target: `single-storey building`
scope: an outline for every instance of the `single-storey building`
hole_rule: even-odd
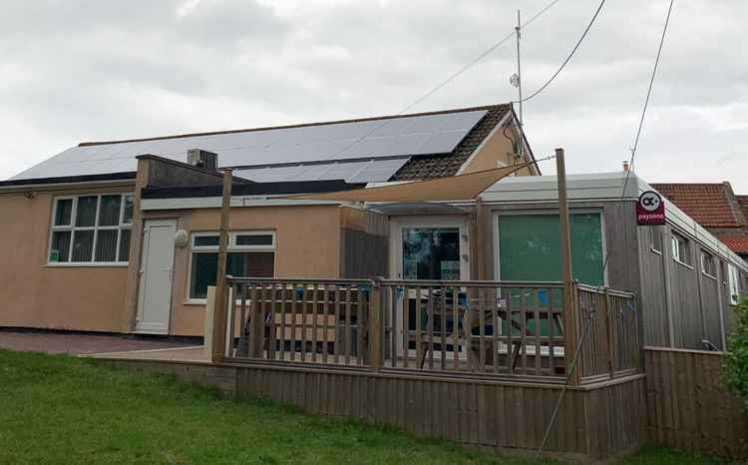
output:
[[[557,189],[556,176],[542,176],[510,105],[492,106],[392,117],[137,140],[80,144],[0,184],[0,212],[15,221],[1,232],[2,326],[193,336],[202,335],[207,288],[215,282],[222,179],[216,167],[233,167],[227,270],[233,276],[293,278],[364,278],[378,276],[407,279],[448,280],[548,281],[561,279]],[[651,187],[631,172],[569,176],[567,185],[571,211],[573,277],[585,283],[636,292],[641,310],[640,332],[645,345],[721,349],[732,324],[732,309],[747,286],[748,265],[671,203],[666,201],[667,226],[636,226],[635,204],[639,194]],[[517,171],[472,199],[416,202],[354,202],[324,197],[328,193],[468,174],[498,167],[516,166]],[[305,200],[287,198],[294,194],[315,194]]]
[[[327,202],[292,202],[272,200],[274,196],[436,178],[532,161],[533,156],[510,105],[491,106],[399,116],[122,141],[81,143],[0,184],[0,212],[10,220],[0,234],[1,326],[179,335],[201,335],[206,288],[215,278],[218,219],[218,204],[209,195],[222,181],[216,168],[234,168],[237,209],[232,215],[229,270],[237,275],[325,278],[383,271],[387,257],[378,250],[360,247],[367,235],[387,233],[386,223],[371,221],[376,216],[356,207]],[[518,171],[516,175],[538,175],[538,166],[532,164]]]

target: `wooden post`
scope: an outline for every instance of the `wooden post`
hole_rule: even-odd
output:
[[[381,367],[380,346],[380,339],[381,333],[380,328],[381,316],[381,295],[380,297],[381,288],[379,279],[372,280],[372,287],[370,293],[370,300],[368,338],[369,363],[372,369],[377,370]]]
[[[611,299],[608,287],[605,287],[604,304],[603,308],[606,328],[606,353],[610,379],[614,379],[615,374],[614,357],[613,353],[614,349],[613,332],[613,325],[611,319]]]
[[[576,289],[574,285],[571,264],[571,240],[569,211],[567,197],[565,163],[564,149],[558,147],[555,151],[556,155],[559,213],[560,237],[562,268],[564,321],[565,361],[568,376],[571,369],[571,365],[575,354],[578,336],[578,313]],[[570,379],[571,384],[579,384],[581,381],[579,365],[579,359],[577,365]]]
[[[219,247],[217,268],[217,272],[215,304],[213,326],[213,331],[212,362],[217,363],[223,358],[226,344],[227,310],[228,303],[226,297],[226,270],[228,239],[228,234],[232,180],[232,169],[225,169],[223,177],[223,188],[219,235]]]

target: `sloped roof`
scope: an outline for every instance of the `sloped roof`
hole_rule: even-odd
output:
[[[150,154],[185,162],[187,148],[200,148],[218,153],[219,167],[243,168],[242,176],[252,179],[252,173],[274,181],[302,181],[333,178],[331,173],[340,173],[343,179],[350,182],[371,182],[433,178],[454,175],[498,123],[512,110],[509,104],[502,104],[442,111],[276,127],[189,134],[129,140],[81,143],[19,174],[0,185],[9,185],[30,180],[88,176],[120,175],[135,172],[137,155]],[[367,166],[362,171],[357,165]]]
[[[717,238],[725,244],[729,248],[734,252],[738,254],[748,254],[748,234],[736,234],[734,235],[718,235]]]
[[[733,208],[728,196],[727,186],[723,183],[717,184],[695,183],[670,183],[666,184],[652,184],[650,185],[667,198],[692,218],[704,227],[709,228],[726,228],[743,226]]]

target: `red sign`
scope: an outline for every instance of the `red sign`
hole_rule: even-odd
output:
[[[639,196],[636,208],[637,218],[637,225],[665,225],[665,206],[660,194],[654,191],[645,191]]]

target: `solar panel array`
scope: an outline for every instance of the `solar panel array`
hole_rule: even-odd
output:
[[[320,164],[257,168],[235,170],[234,175],[257,182],[305,181],[316,180],[336,180],[341,179],[351,183],[383,182],[388,180],[404,165],[409,161],[411,157],[392,159],[374,159],[365,161],[339,162]]]
[[[12,180],[53,177],[76,176],[136,171],[136,155],[151,154],[185,162],[187,149],[198,148],[217,153],[219,166],[254,166],[278,164],[323,162],[400,157],[451,153],[457,145],[488,111],[480,110],[374,120],[248,131],[232,133],[74,147],[67,150],[15,176]],[[390,164],[378,164],[382,172],[388,172]],[[314,176],[315,170],[310,168],[304,172]]]

